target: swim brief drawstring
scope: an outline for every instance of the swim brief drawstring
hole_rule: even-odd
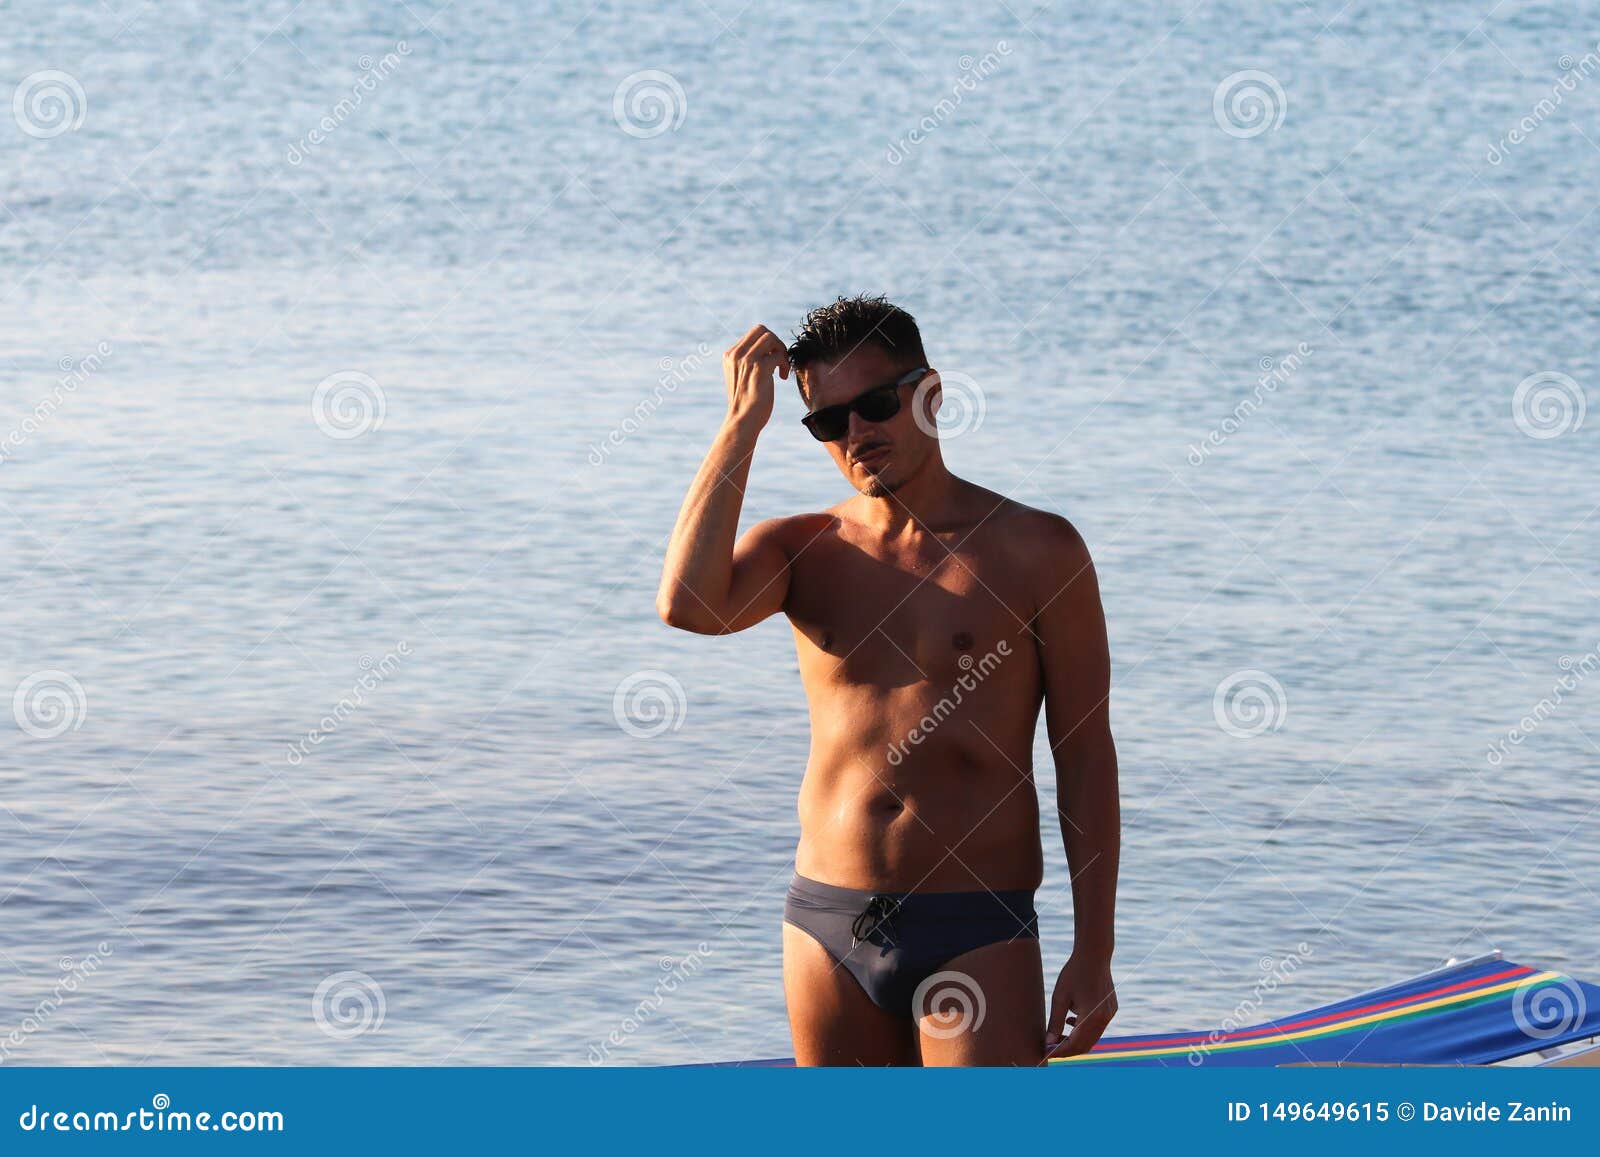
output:
[[[884,925],[893,920],[900,910],[900,901],[891,895],[876,894],[871,896],[865,908],[853,921],[851,927],[853,949]],[[891,945],[893,940],[889,938]]]

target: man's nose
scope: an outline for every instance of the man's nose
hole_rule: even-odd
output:
[[[876,436],[878,432],[878,424],[869,422],[858,413],[851,411],[849,418],[848,437],[852,443],[861,441],[870,436]]]

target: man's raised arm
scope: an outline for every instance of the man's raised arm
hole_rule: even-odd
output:
[[[728,412],[682,506],[667,549],[656,603],[661,619],[672,626],[702,634],[720,634],[743,630],[780,611],[788,594],[788,555],[778,541],[781,519],[759,523],[735,544],[750,463],[760,432],[770,418],[774,402],[773,371],[788,379],[789,367],[785,344],[769,328],[757,325],[723,355]]]

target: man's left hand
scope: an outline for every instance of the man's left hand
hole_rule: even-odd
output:
[[[1108,958],[1091,959],[1075,953],[1061,970],[1054,991],[1045,1040],[1045,1057],[1070,1056],[1088,1052],[1098,1041],[1116,1012],[1118,1007]],[[1063,1033],[1070,1024],[1071,1030],[1063,1040]]]

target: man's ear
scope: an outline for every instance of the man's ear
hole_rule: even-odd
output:
[[[937,432],[937,415],[942,404],[941,378],[938,370],[934,369],[925,375],[915,388],[913,396],[913,414],[919,428],[932,435]]]

